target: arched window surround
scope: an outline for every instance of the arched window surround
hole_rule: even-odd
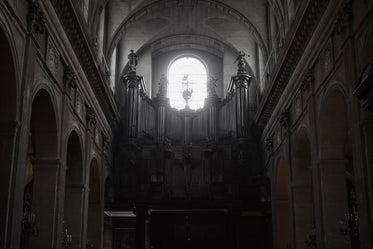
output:
[[[185,109],[185,102],[182,96],[182,89],[178,91],[180,91],[180,98],[171,95],[173,94],[177,94],[176,85],[171,85],[176,83],[171,79],[173,75],[170,75],[170,71],[174,63],[184,58],[192,58],[195,62],[200,63],[203,67],[205,74],[204,86],[199,87],[198,92],[197,92],[200,97],[197,99],[193,99],[193,94],[197,93],[193,90],[194,92],[192,93],[191,102],[189,102],[190,109],[200,109],[204,107],[204,100],[207,96],[207,84],[209,72],[208,67],[205,61],[199,56],[193,53],[182,53],[172,59],[169,63],[167,69],[167,79],[169,83],[167,91],[167,95],[170,99],[171,107],[178,109]]]

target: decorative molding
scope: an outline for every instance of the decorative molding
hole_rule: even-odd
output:
[[[60,63],[60,54],[54,44],[51,38],[48,36],[47,42],[46,57],[46,63],[49,69],[56,78],[58,71]]]
[[[256,115],[256,122],[258,131],[261,133],[268,122],[288,82],[302,55],[322,15],[326,9],[329,0],[313,0],[315,1],[310,1],[291,42],[288,47],[287,51],[282,62],[277,69],[275,75],[272,80],[271,87],[266,93],[263,99]]]
[[[65,86],[69,87],[71,89],[77,89],[77,79],[76,75],[70,66],[66,66],[64,70],[64,74],[63,78]]]
[[[96,117],[96,115],[92,107],[87,106],[86,109],[86,118],[87,124],[89,127],[90,128],[91,126],[95,126],[97,122]]]
[[[265,139],[265,147],[268,152],[272,152],[273,150],[274,140],[274,136],[273,134],[271,135]]]
[[[287,129],[289,127],[290,123],[290,113],[287,109],[286,111],[282,112],[280,117],[280,121],[279,121],[282,126]]]
[[[334,57],[333,44],[332,39],[329,39],[327,43],[321,52],[319,56],[320,72],[321,79],[324,80],[331,71],[334,65]]]
[[[105,155],[107,156],[107,154],[109,151],[109,141],[108,137],[104,134],[102,134],[102,149]]]
[[[346,32],[346,28],[347,24],[352,20],[353,11],[352,13],[352,1],[347,1],[341,12],[339,14],[334,24],[334,29],[336,34],[345,34]]]
[[[306,92],[310,90],[314,82],[314,74],[312,69],[309,69],[305,75],[304,75],[302,83],[300,88],[302,92]]]
[[[75,52],[79,60],[85,74],[102,109],[111,127],[114,128],[119,121],[119,113],[116,106],[108,83],[104,74],[98,66],[97,57],[94,53],[94,49],[89,40],[87,32],[76,13],[72,1],[51,0],[52,4],[61,22]]]

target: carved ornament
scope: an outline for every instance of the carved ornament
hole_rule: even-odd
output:
[[[77,79],[76,75],[70,66],[66,66],[64,70],[64,74],[63,78],[65,86],[69,86],[68,87],[75,90],[77,87]]]
[[[42,34],[46,32],[46,26],[43,12],[41,10],[40,6],[36,1],[30,0],[28,2],[28,13],[27,18],[31,32],[35,32],[37,34]]]
[[[92,107],[88,107],[87,105],[86,112],[86,117],[87,123],[89,126],[93,126],[96,125],[97,121],[96,119],[96,115]]]

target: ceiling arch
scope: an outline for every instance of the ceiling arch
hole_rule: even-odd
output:
[[[261,35],[254,24],[243,14],[229,5],[224,3],[210,0],[165,0],[157,0],[145,5],[145,2],[141,5],[142,7],[135,11],[124,19],[119,27],[116,31],[110,43],[106,52],[107,57],[110,57],[111,54],[119,41],[125,33],[128,28],[139,21],[154,14],[158,11],[158,12],[165,9],[179,7],[183,6],[196,7],[204,7],[224,15],[229,18],[228,19],[233,20],[241,25],[240,29],[245,29],[246,32],[255,40],[259,47],[262,51],[264,56],[267,57],[268,49]],[[228,41],[231,37],[227,37]]]

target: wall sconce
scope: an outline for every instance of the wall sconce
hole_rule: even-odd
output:
[[[62,244],[64,248],[68,248],[71,247],[72,241],[72,235],[70,234],[69,233],[66,227],[65,226],[65,222],[63,222],[64,231],[63,232],[62,240]]]
[[[27,236],[38,236],[39,234],[40,227],[40,223],[36,221],[36,216],[31,210],[31,204],[28,200],[24,202],[23,211],[22,229],[22,233]]]

